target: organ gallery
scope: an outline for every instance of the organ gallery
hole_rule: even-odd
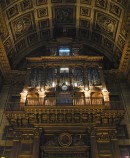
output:
[[[107,88],[103,71],[103,56],[85,56],[80,53],[80,47],[79,51],[73,52],[73,48],[69,44],[59,43],[55,52],[50,52],[50,56],[38,57],[30,57],[26,58],[27,69],[23,86],[22,87],[22,91],[16,96],[10,96],[10,101],[7,105],[6,111],[5,113],[10,125],[9,135],[13,142],[13,148],[18,150],[12,150],[11,157],[12,158],[16,155],[21,158],[24,157],[36,157],[40,158],[57,157],[97,158],[107,155],[107,157],[119,157],[120,154],[117,137],[117,127],[120,123],[125,113],[123,106],[120,101],[111,101],[110,97],[110,93]]]
[[[0,0],[0,158],[130,158],[130,0]]]

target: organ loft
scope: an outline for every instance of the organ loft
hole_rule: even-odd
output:
[[[23,84],[21,85],[21,90],[16,94],[10,94],[8,98],[8,102],[6,107],[5,114],[9,123],[7,139],[11,140],[11,145],[10,158],[121,158],[118,141],[118,129],[125,114],[125,110],[122,101],[116,96],[112,96],[107,82],[109,77],[114,75],[109,71],[104,70],[103,56],[86,56],[82,54],[82,46],[80,43],[66,42],[53,42],[48,45],[48,56],[30,57],[26,57],[26,62],[27,70],[25,75]]]

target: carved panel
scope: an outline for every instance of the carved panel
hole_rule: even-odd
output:
[[[36,4],[38,5],[42,5],[47,3],[49,1],[47,0],[36,0]]]
[[[91,0],[80,0],[81,3],[90,5],[91,4]]]
[[[58,141],[61,147],[62,146],[70,146],[72,143],[72,138],[71,134],[67,133],[63,133],[59,135],[61,136],[58,137]]]
[[[45,41],[49,39],[50,35],[50,30],[46,30],[44,31],[40,31],[40,36],[41,40],[44,40]]]
[[[91,9],[86,7],[81,7],[80,10],[80,15],[82,16],[89,17],[91,12]]]
[[[113,41],[112,43],[109,39],[105,38],[104,39],[104,47],[110,51],[113,51],[114,43],[113,45]]]
[[[13,45],[12,44],[11,38],[10,37],[4,42],[4,46],[7,54],[9,52]]]
[[[44,17],[46,17],[48,14],[48,8],[46,7],[42,8],[41,8],[37,10],[37,13],[39,18]]]
[[[21,37],[26,34],[30,32],[34,31],[35,28],[34,19],[33,13],[26,13],[28,14],[24,14],[24,16],[19,17],[10,23],[11,24],[11,28],[13,32],[13,35],[15,40],[20,37]]]
[[[91,37],[92,41],[98,43],[98,44],[102,44],[102,35],[101,35],[97,33],[93,32]]]
[[[95,14],[95,18],[94,22],[95,20],[94,29],[96,30],[103,33],[103,32],[109,36],[114,39],[116,34],[118,23],[119,22],[115,19],[109,16],[108,15],[98,11],[96,11]]]
[[[120,17],[122,10],[121,8],[113,3],[110,3],[110,13],[112,13],[118,17],[120,18]]]
[[[126,27],[123,23],[120,30],[120,34],[125,38],[127,38],[128,33],[127,30],[127,28]]]
[[[108,155],[107,158],[111,158],[112,154],[111,156],[112,150],[112,146],[110,142],[101,142],[99,143],[98,144],[98,148],[99,154],[103,155],[104,158],[104,156],[107,157],[104,155]],[[108,156],[111,155],[110,157]]]
[[[126,125],[119,125],[121,126],[117,127],[117,138],[120,139],[129,139],[128,134],[127,128]]]
[[[88,40],[89,36],[89,30],[81,29],[79,29],[79,38],[82,40]]]
[[[6,4],[9,5],[12,3],[12,4],[16,1],[18,0],[6,0]]]
[[[7,15],[8,19],[9,19],[15,16],[19,13],[18,10],[17,4],[8,9],[6,13],[7,13]]]
[[[40,30],[41,29],[44,29],[48,27],[49,27],[49,19],[45,19],[38,21]]]
[[[32,8],[32,1],[30,0],[23,0],[20,4],[22,12],[23,11],[24,11],[28,9]]]
[[[10,50],[8,54],[9,60],[11,65],[13,59],[16,55],[16,52],[14,48]]]
[[[19,52],[25,49],[26,47],[26,43],[24,39],[21,40],[21,41],[16,44],[16,48],[17,52]]]
[[[80,27],[88,29],[90,26],[90,20],[86,19],[80,19]]]
[[[129,158],[130,154],[130,145],[120,145],[120,148],[121,158],[125,157],[123,158]]]
[[[4,18],[1,16],[0,17],[0,36],[2,40],[5,40],[9,34],[7,28]]]
[[[23,142],[21,143],[20,154],[25,154],[23,153],[30,154],[31,154],[32,150],[32,143],[29,143],[29,141],[27,142]]]
[[[118,2],[116,3],[123,5],[121,6],[126,7],[128,3],[128,0],[112,0],[116,2]]]
[[[75,22],[75,7],[69,6],[64,6],[62,7],[55,7],[53,11],[53,18],[55,19],[55,23],[58,24],[74,24]]]
[[[65,2],[70,3],[75,3],[77,1],[75,0],[65,0]]]
[[[1,1],[1,7],[3,10],[6,6],[6,1]]]
[[[96,0],[95,4],[97,8],[98,7],[101,8],[106,9],[107,5],[107,0]]]
[[[125,45],[125,40],[119,35],[117,42],[118,45],[121,49],[122,51]]]
[[[32,44],[39,42],[38,41],[38,37],[37,33],[34,33],[30,35],[27,37],[27,40],[29,45]]]
[[[55,3],[61,3],[63,1],[61,0],[53,0],[50,2]]]
[[[120,62],[121,56],[122,56],[122,52],[117,46],[114,51],[114,53],[116,56],[118,62]]]

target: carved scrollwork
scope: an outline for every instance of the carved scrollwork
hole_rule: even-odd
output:
[[[58,141],[60,145],[64,147],[69,146],[70,146],[72,142],[72,138],[71,134],[67,133],[63,133],[59,135],[61,136],[58,137]]]

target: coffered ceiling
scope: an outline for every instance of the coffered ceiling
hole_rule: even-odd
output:
[[[126,24],[129,6],[129,0],[1,0],[0,27],[0,31],[1,39],[11,66],[15,68],[16,66],[21,60],[32,52],[37,54],[37,49],[41,47],[45,48],[48,42],[59,37],[66,36],[73,39],[81,42],[85,45],[91,47],[100,52],[110,60],[118,64],[119,64],[126,41],[127,37]],[[43,56],[45,50],[43,48]]]

